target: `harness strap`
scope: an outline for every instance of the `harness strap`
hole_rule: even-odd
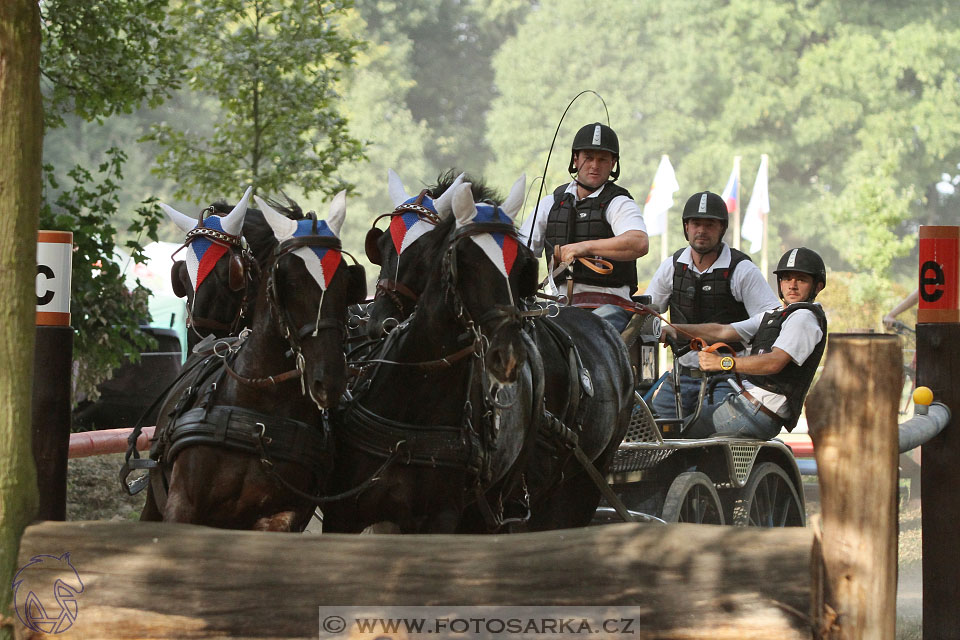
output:
[[[270,415],[235,406],[215,406],[208,409],[198,407],[186,412],[174,423],[170,437],[170,446],[166,453],[166,460],[172,463],[181,450],[199,444],[221,446],[230,449],[263,457],[264,452],[270,459],[298,464],[309,469],[318,469],[328,462],[331,454],[331,442],[329,433],[314,426],[298,420]]]
[[[394,454],[400,442],[405,442],[406,460],[404,464],[437,468],[465,469],[478,476],[484,467],[485,455],[477,435],[458,426],[438,425],[421,425],[398,422],[376,414],[354,401],[344,414],[345,429],[338,433],[338,437],[347,444],[366,453],[383,458],[388,458]]]

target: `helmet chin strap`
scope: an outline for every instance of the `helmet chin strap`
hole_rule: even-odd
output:
[[[604,183],[596,187],[585,184],[579,181],[578,177],[574,177],[574,181],[575,181],[577,185],[588,191],[592,193],[602,187]]]

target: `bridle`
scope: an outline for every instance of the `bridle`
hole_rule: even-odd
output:
[[[241,236],[230,234],[220,230],[202,226],[202,221],[207,216],[214,213],[215,209],[211,206],[201,211],[199,217],[201,224],[187,233],[183,244],[173,253],[172,258],[181,250],[188,247],[195,239],[204,238],[213,243],[227,248],[228,266],[228,286],[232,292],[243,291],[243,295],[237,307],[237,311],[230,322],[223,322],[209,318],[196,316],[194,308],[198,293],[195,289],[193,298],[187,305],[186,325],[200,337],[199,329],[224,332],[228,335],[236,334],[246,313],[251,285],[259,278],[259,267],[249,248],[244,246]]]
[[[340,239],[335,236],[306,235],[287,239],[277,245],[267,271],[266,293],[268,305],[272,318],[277,324],[280,333],[289,346],[288,356],[294,356],[295,368],[276,375],[259,378],[251,378],[243,376],[231,368],[225,359],[227,373],[243,385],[264,389],[294,379],[300,379],[302,395],[309,395],[319,407],[319,403],[305,380],[306,361],[302,351],[305,339],[317,337],[321,331],[334,330],[338,332],[342,343],[346,333],[345,318],[320,318],[324,294],[321,294],[316,320],[298,327],[281,299],[276,279],[277,268],[281,259],[301,248],[320,248],[337,251],[349,257],[356,263],[354,256],[343,250]]]
[[[435,226],[441,221],[439,214],[434,210],[422,204],[425,197],[430,193],[428,189],[423,189],[414,202],[400,204],[391,212],[382,214],[375,219],[365,238],[365,246],[367,257],[375,264],[380,263],[382,258],[377,243],[384,232],[375,226],[383,217],[392,219],[405,213],[416,213],[421,220]],[[377,281],[374,299],[385,296],[389,298],[401,316],[409,315],[404,304],[404,297],[409,301],[411,311],[416,304],[419,295],[398,279],[382,278]]]

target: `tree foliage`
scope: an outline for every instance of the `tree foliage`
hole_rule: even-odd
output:
[[[73,113],[85,120],[99,121],[116,114],[129,113],[143,105],[157,106],[178,87],[183,68],[180,38],[165,17],[169,0],[45,0],[40,3],[43,27],[42,68],[46,101],[45,112],[47,127],[63,126],[62,114]]]
[[[176,13],[182,29],[198,36],[181,43],[193,53],[186,80],[192,90],[208,93],[218,104],[220,116],[209,132],[193,127],[187,122],[157,124],[149,138],[162,146],[156,170],[177,182],[177,195],[200,203],[212,194],[234,193],[240,185],[252,184],[264,194],[295,186],[306,194],[317,191],[331,193],[348,185],[338,174],[338,167],[361,155],[360,143],[348,135],[346,118],[342,117],[336,84],[346,66],[352,62],[360,42],[341,33],[339,23],[350,1],[284,0],[234,0],[214,3],[197,1],[185,1]]]
[[[169,0],[104,0],[92,3],[79,0],[52,0],[41,3],[44,38],[40,64],[45,98],[44,113],[48,128],[64,126],[68,116],[101,123],[107,118],[161,102],[176,88],[184,65],[178,36],[165,18]],[[116,230],[111,221],[116,216],[123,182],[123,165],[128,155],[115,146],[107,150],[92,173],[89,160],[71,166],[45,165],[44,202],[39,215],[40,228],[73,231],[74,239],[71,303],[72,323],[75,330],[74,355],[78,365],[74,388],[79,394],[96,397],[96,385],[131,355],[135,359],[148,340],[138,332],[138,325],[147,319],[145,289],[128,290],[119,268],[113,261]],[[140,240],[156,239],[156,229],[161,213],[148,199],[137,211],[128,232],[134,239],[125,242],[135,261],[142,261]],[[61,189],[58,177],[70,185]]]
[[[539,175],[552,133],[567,102],[579,89],[592,88],[603,94],[622,144],[623,183],[641,200],[646,194],[661,153],[669,153],[681,185],[678,200],[700,189],[722,190],[735,155],[743,156],[742,183],[750,186],[762,152],[770,155],[771,256],[786,246],[807,245],[824,253],[831,268],[887,277],[892,262],[913,248],[917,221],[930,219],[929,187],[960,160],[960,22],[950,3],[928,0],[904,9],[874,3],[833,0],[814,2],[732,0],[724,2],[633,0],[606,6],[603,12],[584,12],[577,3],[557,0],[539,4],[495,58],[496,79],[502,93],[491,110],[488,132],[497,171],[509,176],[523,170]],[[581,98],[562,127],[547,186],[564,179],[570,140],[578,125],[605,117],[599,101]],[[673,215],[674,245],[682,245],[679,216]],[[575,24],[576,38],[566,37]]]
[[[77,397],[97,398],[96,385],[130,357],[138,360],[140,351],[151,346],[152,338],[137,331],[138,326],[150,319],[147,307],[149,291],[140,285],[129,291],[115,249],[116,231],[110,221],[115,216],[125,154],[117,148],[108,151],[108,159],[97,167],[96,174],[85,168],[77,166],[67,172],[71,185],[62,189],[54,176],[52,165],[44,165],[47,184],[40,220],[44,228],[71,230],[74,235],[74,245],[71,287],[71,323],[75,332],[74,350],[79,356],[73,382]],[[156,227],[163,218],[159,210],[149,198],[137,211],[138,215],[131,228],[139,236],[156,237]],[[129,240],[125,247],[136,262],[143,262],[142,249],[139,240]]]

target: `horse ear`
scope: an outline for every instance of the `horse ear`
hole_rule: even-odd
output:
[[[254,199],[259,206],[263,214],[265,220],[269,225],[273,231],[275,237],[279,240],[283,240],[292,237],[297,228],[297,222],[289,219],[276,211],[265,202],[259,195],[255,195]]]
[[[334,198],[330,206],[330,210],[326,220],[327,225],[337,237],[340,237],[340,231],[346,215],[346,190],[341,190]]]
[[[525,193],[525,174],[522,174],[514,184],[511,189],[510,193],[506,199],[502,204],[500,208],[509,218],[514,219],[519,211],[523,203]]]
[[[348,265],[348,270],[349,282],[347,292],[347,304],[358,304],[362,303],[366,300],[367,292],[367,285],[364,266],[358,264]]]
[[[396,207],[410,199],[410,197],[407,193],[403,184],[399,177],[392,169],[388,169],[388,185],[389,195],[394,206]]]
[[[466,181],[456,188],[452,197],[452,209],[455,216],[458,227],[463,226],[471,222],[476,215],[477,212],[472,193],[472,184]]]
[[[444,192],[443,194],[434,200],[434,206],[441,219],[444,219],[452,213],[452,205],[451,203],[454,191],[463,181],[466,175],[465,172],[460,174]]]
[[[221,226],[225,232],[231,235],[238,236],[242,233],[244,219],[248,206],[250,197],[253,189],[252,185],[247,187],[245,193],[240,201],[229,214],[221,218]]]
[[[177,297],[182,298],[187,297],[187,291],[184,284],[184,277],[188,278],[187,272],[187,267],[185,261],[181,260],[176,260],[171,267],[171,286],[174,293]]]
[[[198,224],[198,219],[195,217],[191,217],[184,214],[161,202],[159,205],[169,219],[177,225],[185,233],[193,230]]]

